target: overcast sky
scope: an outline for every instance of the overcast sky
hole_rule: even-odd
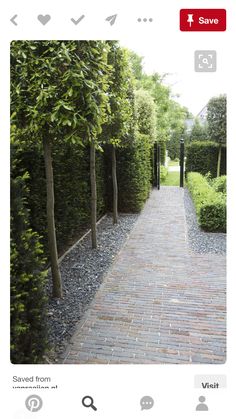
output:
[[[226,92],[226,83],[221,62],[219,63],[219,56],[223,55],[219,44],[217,44],[218,50],[218,64],[217,72],[213,73],[196,73],[194,70],[194,53],[196,46],[194,49],[194,43],[188,42],[184,45],[180,43],[177,34],[176,39],[169,42],[159,42],[150,37],[147,43],[147,38],[142,38],[125,40],[122,44],[140,55],[144,57],[143,62],[145,71],[148,75],[154,72],[162,73],[169,73],[170,75],[166,78],[167,84],[171,85],[173,93],[181,96],[175,99],[187,107],[196,116],[206,104],[212,96],[216,96]]]

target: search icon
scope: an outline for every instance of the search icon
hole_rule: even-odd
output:
[[[85,396],[84,398],[83,396],[82,403],[84,407],[89,407],[87,408],[91,407],[94,411],[97,411],[97,409],[94,405],[94,401],[92,397],[90,396]]]

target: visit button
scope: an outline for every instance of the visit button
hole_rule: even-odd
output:
[[[226,9],[180,9],[180,30],[183,31],[226,31]]]

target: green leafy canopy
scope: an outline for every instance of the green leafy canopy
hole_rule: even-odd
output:
[[[11,47],[11,67],[12,89],[11,103],[12,109],[12,124],[16,123],[18,127],[25,128],[33,134],[33,140],[40,141],[42,131],[46,130],[53,140],[63,134],[64,139],[83,143],[91,139],[95,140],[101,129],[102,125],[106,119],[108,100],[107,94],[108,84],[107,80],[109,69],[107,62],[108,43],[101,41],[13,41]]]

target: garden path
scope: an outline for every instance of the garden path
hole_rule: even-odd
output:
[[[178,165],[179,166],[175,165],[177,166],[169,166],[168,168],[168,172],[180,172],[180,166]]]
[[[225,321],[225,289],[226,285],[225,256],[219,255],[193,253],[188,243],[184,204],[184,188],[166,186],[153,191],[123,248],[119,253],[90,306],[79,323],[61,361],[66,364],[95,363],[225,363],[225,349],[226,326]]]

